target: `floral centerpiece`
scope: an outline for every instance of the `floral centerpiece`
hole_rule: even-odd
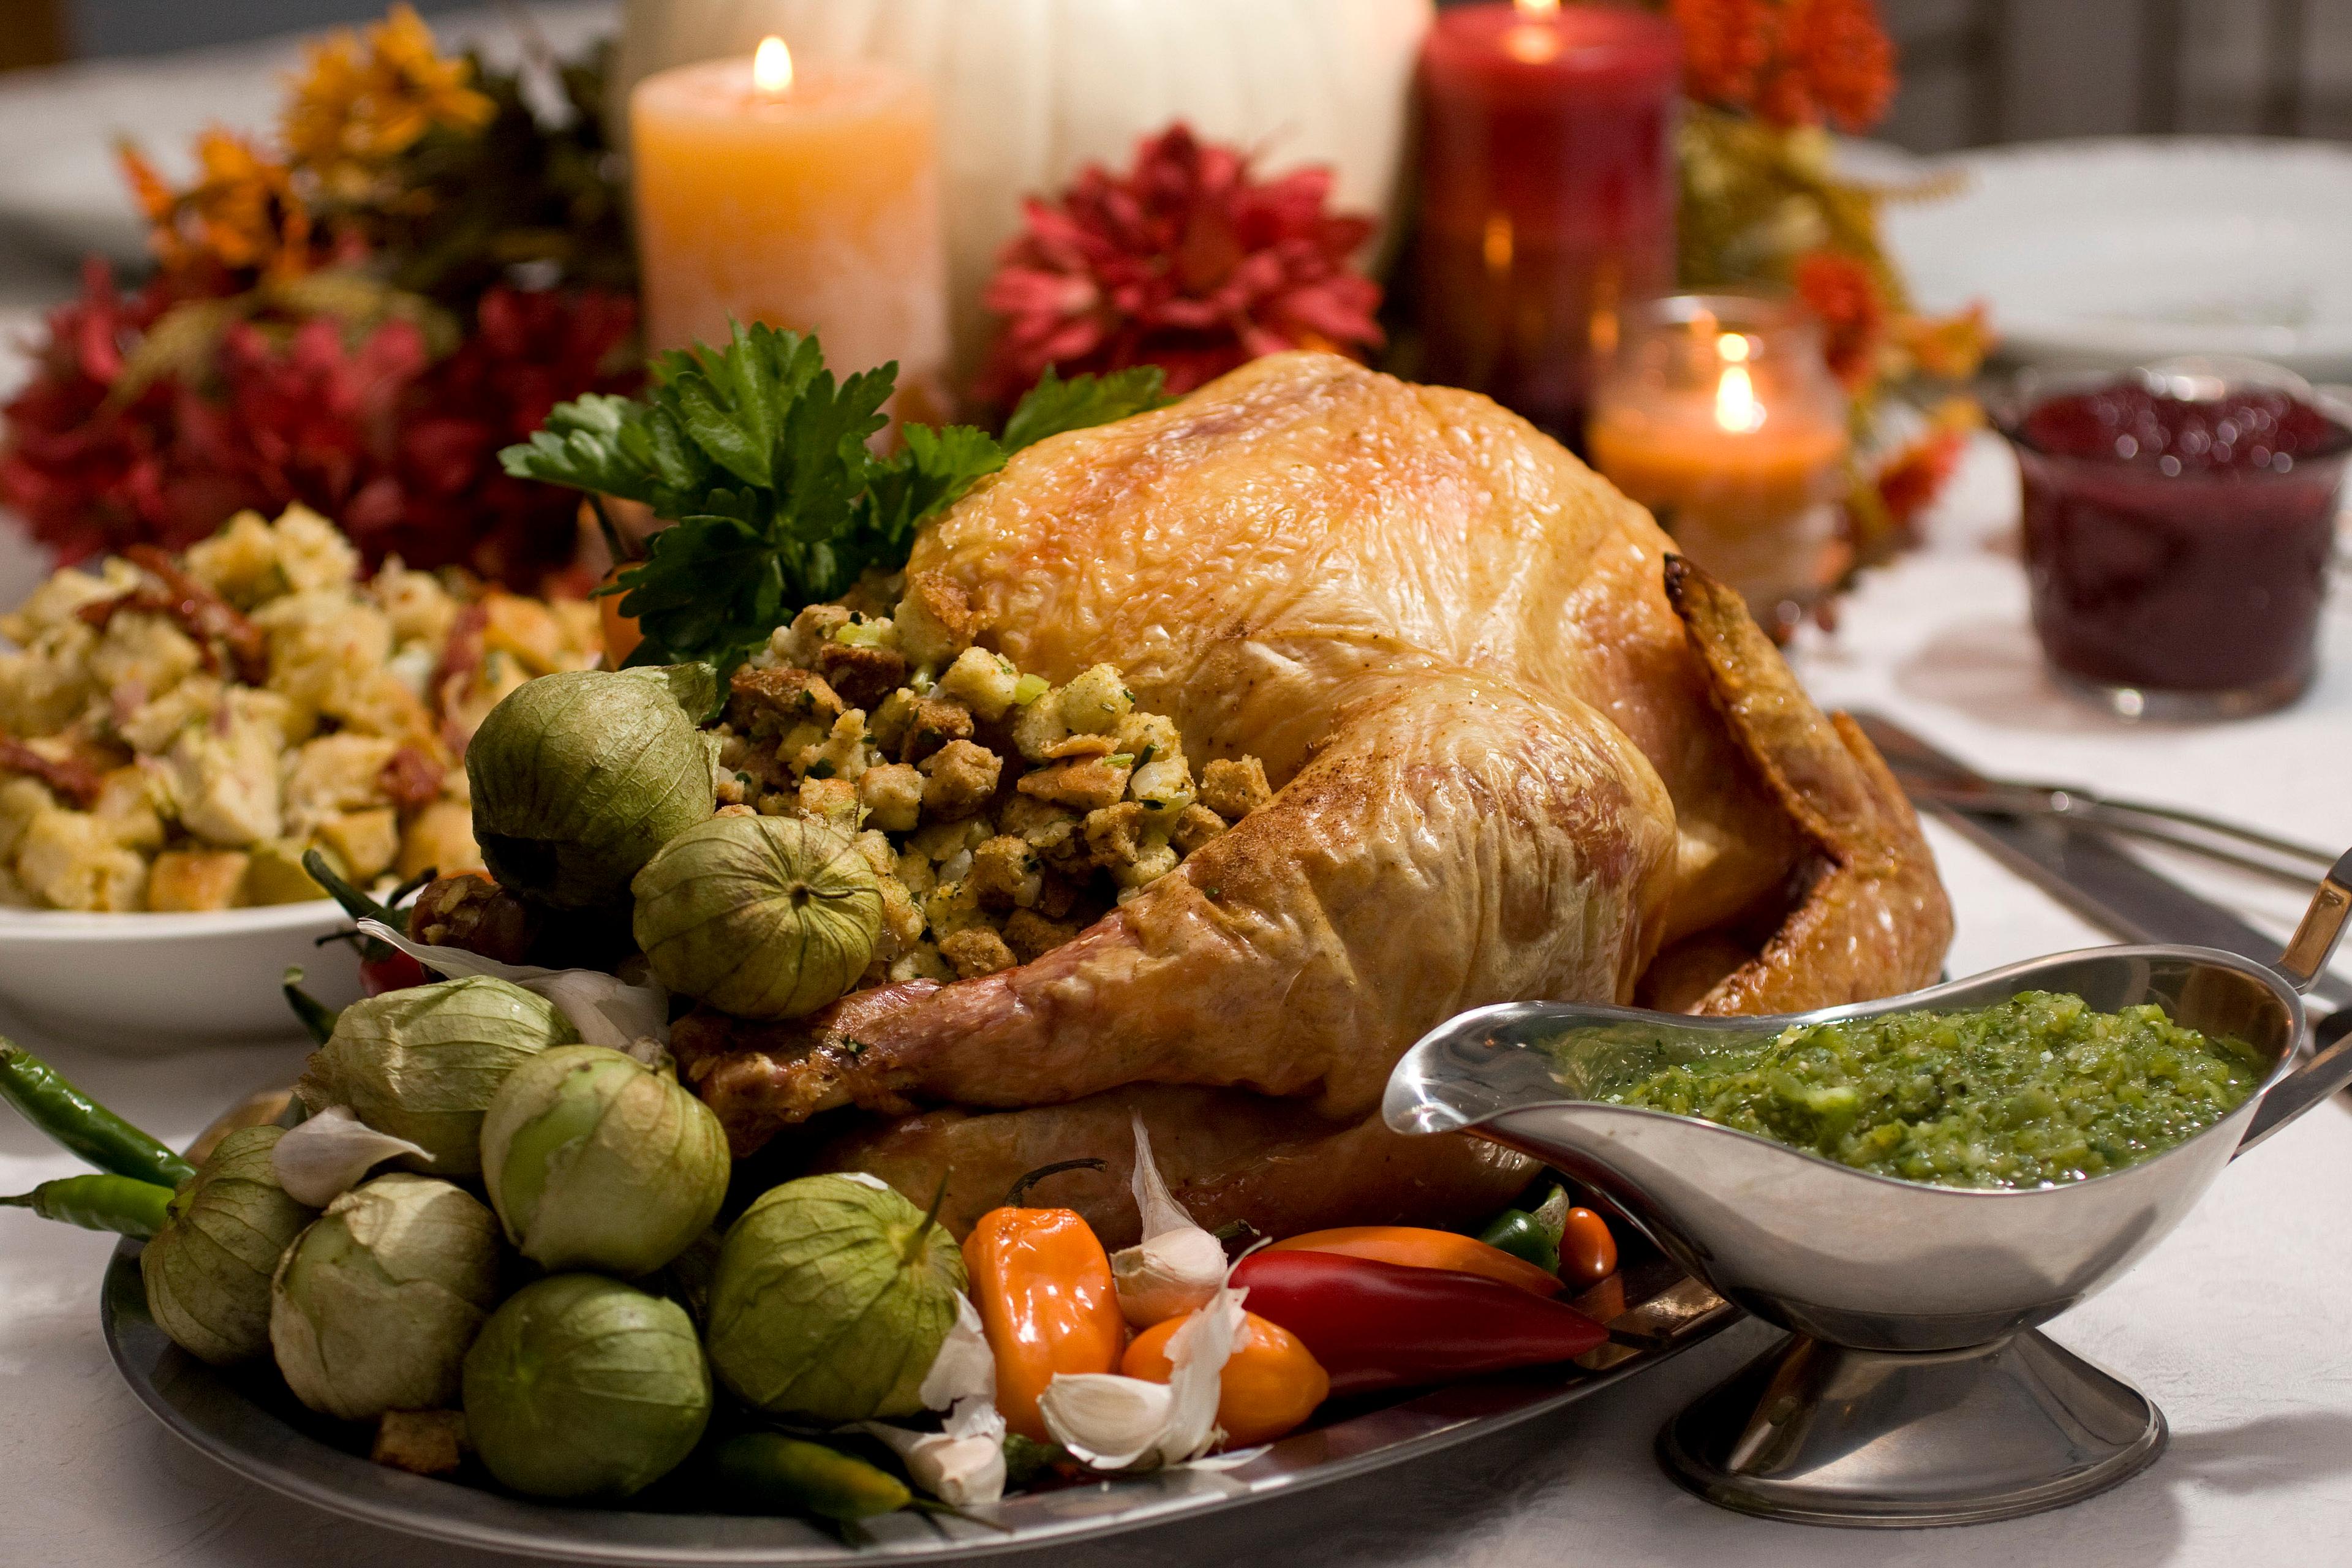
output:
[[[194,180],[176,187],[135,147],[121,149],[124,172],[149,223],[157,271],[130,290],[98,259],[87,266],[81,295],[52,313],[32,382],[7,405],[0,492],[38,538],[68,562],[140,543],[176,549],[203,539],[237,511],[306,505],[338,521],[373,563],[393,554],[417,567],[458,566],[530,590],[569,567],[577,536],[572,506],[554,492],[509,478],[495,458],[566,398],[637,384],[633,265],[613,161],[602,135],[600,69],[587,63],[553,68],[567,110],[559,123],[544,121],[526,104],[523,79],[438,53],[424,22],[404,5],[364,35],[339,34],[314,47],[268,140],[215,128],[198,138]]]
[[[1859,133],[1883,120],[1897,88],[1895,48],[1881,26],[1874,0],[1667,0],[1664,7],[1684,34],[1687,100],[1680,152],[1679,273],[1685,288],[1762,285],[1790,289],[1824,323],[1830,363],[1853,399],[1860,460],[1847,499],[1848,573],[1888,558],[1910,542],[1912,522],[1945,483],[1981,412],[1958,387],[1976,372],[1991,341],[1980,307],[1947,318],[1916,312],[1877,233],[1882,203],[1933,192],[1877,189],[1837,173],[1830,128]],[[1924,409],[1924,418],[1894,415],[1904,405]]]

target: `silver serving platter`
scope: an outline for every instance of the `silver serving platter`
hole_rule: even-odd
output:
[[[1611,1325],[1646,1348],[1613,1343],[1594,1351],[1578,1366],[1467,1382],[1370,1408],[1360,1401],[1321,1426],[1292,1435],[1230,1470],[1184,1469],[1143,1478],[1062,1485],[1010,1498],[971,1518],[906,1510],[836,1532],[806,1520],[625,1508],[565,1508],[533,1501],[484,1484],[421,1477],[375,1464],[366,1457],[367,1429],[326,1420],[300,1407],[269,1367],[210,1368],[173,1345],[149,1318],[138,1266],[141,1243],[123,1241],[111,1258],[101,1292],[101,1330],[114,1363],[138,1398],[170,1429],[213,1459],[261,1486],[336,1513],[421,1537],[520,1554],[594,1563],[826,1563],[939,1561],[1084,1540],[1184,1520],[1402,1464],[1568,1405],[1666,1360],[1728,1326],[1739,1310],[1630,1236],[1619,1280],[1626,1308]]]

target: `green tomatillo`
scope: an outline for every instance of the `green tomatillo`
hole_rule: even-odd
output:
[[[173,1196],[164,1226],[147,1244],[139,1259],[150,1315],[173,1342],[208,1363],[228,1364],[259,1356],[269,1351],[270,1280],[284,1253],[319,1212],[286,1194],[273,1169],[272,1152],[283,1131],[274,1125],[237,1129],[226,1136],[193,1178]]]
[[[667,842],[634,879],[634,934],[661,982],[736,1017],[768,1018],[800,1016],[833,1001],[855,987],[871,962],[881,929],[882,898],[877,875],[849,837],[824,825],[795,817],[716,816]]]
[[[716,740],[698,731],[698,721],[717,704],[716,675],[709,666],[691,664],[629,670],[559,672],[527,681],[492,708],[466,750],[474,830],[486,864],[501,886],[538,903],[566,910],[618,908],[626,898],[630,879],[663,844],[716,810]]]
[[[968,1276],[955,1241],[936,1220],[886,1186],[850,1175],[825,1174],[792,1181],[764,1194],[730,1226],[722,1246],[709,1302],[708,1343],[714,1371],[732,1393],[765,1411],[826,1424],[913,1415],[923,1408],[919,1390],[954,1323]]]
[[[372,1420],[388,1411],[445,1408],[458,1396],[462,1360],[498,1298],[499,1247],[496,1217],[481,1203],[451,1183],[395,1173],[369,1182],[337,1197],[284,1256],[272,1284],[269,1338],[278,1368],[294,1394],[310,1408],[346,1420]]]
[[[554,1274],[520,1289],[494,1312],[465,1357],[462,1391],[469,1440],[500,1483],[529,1495],[561,1499],[626,1497],[664,1476],[688,1456],[700,1438],[713,1405],[710,1376],[692,1321],[678,1304],[593,1273]]]
[[[709,1226],[726,1195],[731,1165],[726,1135],[716,1115],[667,1070],[649,1068],[625,1053],[599,1047],[571,1046],[542,1052],[509,1074],[491,1102],[481,1130],[481,1159],[484,1182],[509,1238],[524,1256],[548,1268],[588,1268],[634,1277],[662,1268]]]
[[[394,991],[344,1007],[328,1042],[312,1054],[296,1089],[313,1112],[345,1105],[370,1128],[418,1144],[429,1158],[424,1168],[443,1176],[468,1176],[480,1171],[479,1140],[484,1114],[507,1074],[546,1048],[579,1042],[577,1029],[548,1000],[502,979],[472,976]]]

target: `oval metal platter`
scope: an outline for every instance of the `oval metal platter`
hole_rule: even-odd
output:
[[[594,1563],[811,1564],[940,1561],[1097,1537],[1189,1518],[1396,1465],[1571,1404],[1685,1350],[1735,1321],[1738,1310],[1635,1240],[1622,1269],[1579,1303],[1645,1348],[1604,1344],[1576,1367],[1465,1383],[1375,1407],[1358,1406],[1273,1445],[1229,1469],[1188,1468],[1145,1477],[1059,1485],[1011,1497],[970,1517],[906,1510],[835,1533],[806,1520],[665,1510],[656,1494],[629,1508],[555,1507],[498,1489],[476,1469],[455,1480],[417,1476],[371,1462],[368,1429],[324,1419],[300,1406],[268,1366],[225,1370],[207,1366],[172,1345],[148,1315],[138,1264],[140,1243],[125,1241],[110,1259],[101,1298],[101,1328],[115,1363],[137,1396],[174,1433],[247,1479],[322,1509],[416,1536],[529,1555]]]

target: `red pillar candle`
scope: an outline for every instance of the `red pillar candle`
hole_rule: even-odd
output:
[[[1680,37],[1671,23],[1643,11],[1520,0],[1446,9],[1425,41],[1418,69],[1423,109],[1417,280],[1424,379],[1483,390],[1569,441],[1580,438],[1593,361],[1613,350],[1619,307],[1670,290],[1675,277],[1675,128],[1681,61]]]

